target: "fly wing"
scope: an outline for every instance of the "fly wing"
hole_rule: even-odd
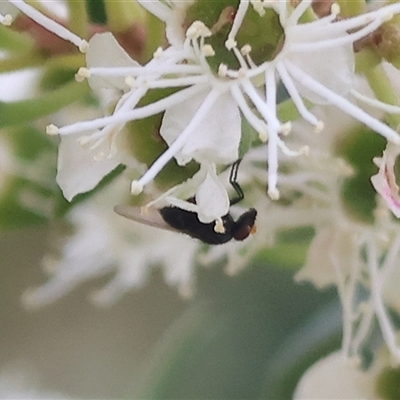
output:
[[[118,214],[126,218],[137,222],[146,225],[161,229],[176,232],[180,232],[173,228],[165,222],[160,213],[155,209],[151,209],[144,211],[139,207],[136,207],[128,205],[118,205],[114,207],[114,211]]]

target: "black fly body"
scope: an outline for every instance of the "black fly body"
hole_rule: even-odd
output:
[[[142,212],[140,208],[131,206],[118,205],[114,208],[117,213],[129,219],[151,226],[167,230],[183,233],[200,240],[204,243],[214,245],[221,244],[231,241],[229,240],[243,241],[256,230],[255,223],[257,211],[253,208],[246,211],[235,221],[229,212],[221,218],[224,232],[216,232],[215,227],[215,222],[207,223],[201,222],[198,218],[197,213],[189,211],[173,206],[167,206],[160,209],[146,212]],[[244,193],[237,181],[237,174],[239,165],[241,160],[240,159],[232,165],[229,181],[237,193],[237,197],[231,201],[231,205],[236,204],[244,198]],[[188,200],[193,202],[193,198]]]

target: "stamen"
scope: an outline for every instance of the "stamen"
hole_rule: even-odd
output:
[[[173,10],[161,1],[136,0],[142,6],[148,11],[159,19],[164,22],[167,22],[173,15]]]
[[[286,26],[295,25],[297,25],[298,22],[301,17],[311,5],[312,4],[312,0],[302,0],[301,2],[297,4],[297,5],[291,13],[287,21],[286,22]]]
[[[153,58],[156,59],[160,58],[161,57],[163,53],[163,49],[162,47],[158,47],[154,53],[153,54]]]
[[[0,23],[5,26],[10,26],[12,23],[12,16],[10,14],[2,15],[0,13]]]
[[[84,81],[82,80],[87,79],[91,77],[91,73],[89,69],[84,67],[80,67],[78,71],[75,76],[75,79],[79,82]]]
[[[237,46],[237,42],[233,39],[228,39],[225,43],[225,47],[229,50],[231,50]]]
[[[124,82],[127,86],[131,88],[131,89],[139,87],[138,86],[137,81],[134,77],[130,76],[127,76],[124,80]]]
[[[267,141],[267,125],[260,119],[256,117],[250,108],[245,99],[242,93],[237,85],[232,85],[230,89],[232,95],[239,107],[246,119],[249,123],[258,133],[261,141]]]
[[[214,56],[215,54],[215,50],[213,48],[210,44],[206,44],[202,46],[201,50],[203,55],[206,57]]]
[[[49,124],[46,128],[46,134],[51,135],[58,135],[59,133],[59,129],[56,125],[52,124]]]
[[[240,50],[240,53],[244,56],[246,56],[251,52],[252,48],[250,44],[248,44],[244,45]]]
[[[343,97],[342,97],[316,81],[310,76],[293,64],[288,61],[284,61],[288,71],[294,78],[316,94],[324,98],[329,102],[356,119],[383,136],[388,140],[396,144],[400,144],[400,138],[397,132],[359,108]]]
[[[66,40],[72,43],[77,46],[82,53],[86,52],[88,47],[88,43],[83,39],[73,33],[63,26],[59,24],[50,18],[44,15],[37,10],[33,7],[20,0],[7,0],[30,18],[49,31]]]
[[[379,110],[392,114],[400,114],[400,107],[382,102],[376,99],[373,99],[366,96],[353,89],[352,88],[351,93],[356,99],[361,101],[368,105],[369,105]]]
[[[143,185],[138,181],[134,180],[136,181],[132,181],[131,186],[131,194],[133,195],[137,195],[141,193],[142,193],[143,189]]]
[[[231,29],[228,35],[228,39],[225,43],[225,47],[226,46],[228,50],[230,50],[234,47],[236,47],[236,43],[235,38],[238,32],[240,27],[242,24],[248,8],[249,2],[249,0],[240,0],[240,3],[235,16]]]
[[[285,67],[283,62],[279,62],[276,64],[276,68],[281,78],[281,80],[287,90],[290,97],[297,109],[303,119],[307,121],[312,125],[317,126],[320,122],[315,115],[308,111],[303,101],[287,71]]]
[[[197,39],[201,37],[208,37],[212,35],[211,31],[203,22],[199,21],[194,21],[191,25],[187,30],[186,33],[186,37],[191,40],[193,40]]]
[[[253,103],[262,116],[266,121],[269,128],[279,130],[281,125],[275,114],[272,112],[263,99],[261,99],[259,95],[254,88],[252,84],[249,80],[243,80],[240,82],[245,92]]]
[[[291,45],[291,50],[293,51],[300,52],[315,51],[332,47],[338,47],[343,46],[350,43],[353,43],[359,39],[363,38],[377,29],[386,20],[382,17],[376,19],[363,28],[357,31],[358,32],[351,33],[341,37],[327,40],[318,41],[310,43],[299,43]]]
[[[177,153],[184,145],[188,138],[198,126],[205,117],[212,106],[218,98],[220,94],[217,90],[212,90],[205,99],[189,123],[179,136],[161,156],[154,162],[146,173],[139,181],[142,186],[145,185],[155,178],[155,177],[162,169]]]
[[[206,86],[202,85],[197,85],[179,91],[167,97],[148,105],[131,111],[119,112],[111,116],[99,118],[89,121],[84,121],[65,126],[57,129],[56,133],[51,134],[69,135],[82,132],[100,129],[110,124],[117,124],[148,117],[164,111],[168,108],[186,101],[189,98],[204,90]]]
[[[262,17],[264,16],[266,12],[261,1],[262,0],[250,0],[250,2],[252,5],[254,10],[258,13],[260,17]]]
[[[222,78],[226,77],[227,75],[228,68],[226,64],[223,64],[221,63],[218,68],[218,76]]]

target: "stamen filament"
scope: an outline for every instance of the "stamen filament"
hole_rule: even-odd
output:
[[[383,136],[388,140],[396,144],[400,144],[400,138],[397,132],[392,129],[353,104],[343,97],[338,95],[331,90],[316,81],[310,76],[293,64],[288,61],[284,61],[288,71],[293,77],[303,85],[318,95],[324,98],[332,104],[336,106],[349,115],[368,126],[370,128]]]
[[[207,112],[209,111],[220,95],[219,91],[212,90],[207,96],[189,123],[179,136],[169,147],[151,166],[145,174],[138,182],[140,185],[144,186],[154,179],[155,177],[162,169],[177,153],[184,145],[188,138],[198,126],[206,116]]]
[[[30,18],[51,32],[64,39],[72,43],[79,48],[80,51],[84,53],[87,50],[88,44],[85,40],[81,38],[63,26],[59,24],[50,18],[44,15],[37,10],[33,7],[20,0],[7,0]]]
[[[99,129],[109,124],[125,123],[131,121],[142,118],[146,118],[164,111],[168,108],[186,101],[189,98],[197,94],[205,89],[206,85],[196,85],[182,90],[149,105],[130,111],[123,113],[118,113],[111,116],[99,118],[89,121],[84,121],[65,126],[58,129],[58,134],[65,135],[69,135],[92,130]]]
[[[373,99],[366,96],[353,89],[352,91],[351,89],[351,94],[358,100],[363,102],[366,104],[371,106],[375,108],[391,114],[400,114],[400,107],[382,102],[376,99]]]
[[[276,64],[276,68],[280,76],[281,80],[285,87],[290,97],[303,119],[309,122],[311,125],[316,126],[320,124],[320,122],[315,115],[308,111],[302,99],[295,86],[293,81],[287,71],[285,67],[283,62],[279,62]]]

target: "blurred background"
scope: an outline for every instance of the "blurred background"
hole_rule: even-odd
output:
[[[318,292],[310,285],[296,285],[292,279],[293,271],[278,269],[265,265],[254,265],[235,277],[226,276],[218,266],[212,269],[199,269],[197,294],[190,300],[183,300],[163,282],[161,274],[154,273],[145,288],[127,294],[115,305],[107,309],[94,306],[86,299],[90,290],[103,285],[110,276],[87,283],[55,303],[35,311],[27,311],[22,307],[20,297],[27,288],[44,283],[46,279],[39,266],[42,257],[47,248],[48,232],[44,227],[4,232],[0,239],[1,269],[1,308],[0,395],[7,399],[15,386],[31,391],[35,390],[62,394],[66,397],[108,399],[112,398],[197,399],[289,398],[299,377],[307,366],[340,345],[341,322],[339,305],[335,301],[335,291]]]

